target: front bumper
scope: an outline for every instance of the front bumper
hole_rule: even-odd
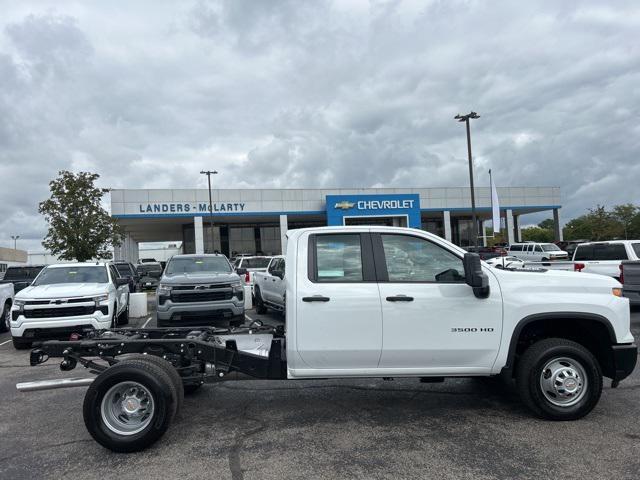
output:
[[[638,353],[638,349],[636,344],[618,344],[611,346],[612,352],[613,364],[612,380],[617,381],[615,382],[622,380],[630,375],[633,371],[636,365]]]
[[[239,317],[244,318],[244,301],[239,301],[233,300],[213,302],[174,303],[168,299],[163,304],[157,303],[157,318],[159,323],[164,321],[177,322],[182,325],[189,325],[185,322],[191,322],[191,325],[203,325],[202,322],[209,318],[211,324]]]
[[[89,315],[58,318],[34,319],[26,318],[22,315],[18,316],[17,319],[10,322],[11,330],[11,334],[13,337],[36,340],[43,339],[68,338],[70,334],[74,332],[81,333],[84,328],[92,328],[97,330],[111,328],[111,319],[109,315],[104,315],[99,312]]]

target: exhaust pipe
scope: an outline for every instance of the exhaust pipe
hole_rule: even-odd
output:
[[[64,378],[66,379],[44,380],[40,381],[24,382],[16,384],[17,391],[26,392],[57,389],[65,388],[89,386],[94,380],[94,378]]]

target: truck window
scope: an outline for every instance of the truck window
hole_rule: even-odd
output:
[[[389,282],[461,282],[465,279],[462,259],[438,245],[421,238],[405,235],[390,235],[382,234],[382,239]]]
[[[634,251],[636,256],[640,258],[640,243],[634,243],[633,242],[632,247]]]
[[[523,246],[521,245],[513,245],[508,249],[511,251],[516,251],[521,252],[523,250]]]
[[[586,261],[625,260],[629,259],[624,244],[594,244],[592,245],[579,245],[576,250],[575,256],[575,260]]]
[[[359,282],[363,281],[363,275],[362,256],[360,238],[360,234],[334,234],[330,235],[318,235],[316,238],[316,267],[315,277],[318,282]]]

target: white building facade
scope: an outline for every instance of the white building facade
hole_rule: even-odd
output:
[[[111,213],[125,230],[125,242],[115,250],[115,258],[136,262],[140,255],[138,244],[142,242],[182,242],[182,253],[198,253],[221,252],[228,256],[238,253],[279,254],[285,249],[287,230],[312,226],[366,224],[406,226],[427,230],[462,246],[472,245],[472,229],[470,191],[468,187],[448,188],[299,189],[217,189],[212,191],[212,212],[209,211],[209,192],[205,189],[175,189],[111,190]],[[547,211],[554,217],[557,240],[561,240],[560,213],[561,204],[559,187],[503,187],[498,189],[503,228],[510,243],[519,240],[520,217],[527,214]],[[489,188],[476,188],[476,204],[480,226],[491,219],[491,197]]]

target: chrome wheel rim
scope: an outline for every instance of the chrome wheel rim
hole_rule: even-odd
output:
[[[109,389],[103,398],[101,405],[101,412],[102,420],[107,427],[113,432],[119,435],[127,436],[136,434],[145,429],[152,421],[154,410],[154,400],[150,391],[138,382],[127,381],[116,384]]]
[[[569,407],[575,405],[585,396],[588,386],[586,372],[581,363],[574,359],[566,357],[558,357],[548,361],[542,369],[540,376],[540,387],[545,398],[554,405],[561,407]]]
[[[11,308],[6,308],[4,318],[5,323],[7,331],[11,330],[10,329],[11,312]]]

